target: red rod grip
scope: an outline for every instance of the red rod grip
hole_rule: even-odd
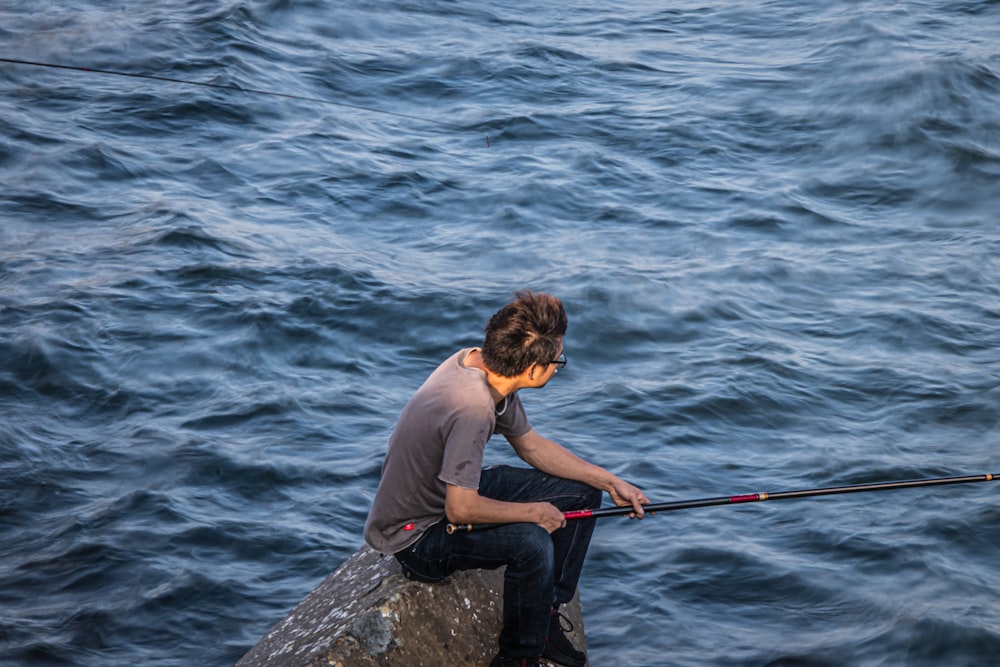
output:
[[[759,500],[766,499],[766,494],[753,493],[755,494],[748,494],[731,496],[729,499],[730,503],[734,504],[738,503],[755,502]],[[761,497],[763,494],[764,498]]]

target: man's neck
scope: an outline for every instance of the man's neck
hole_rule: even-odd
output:
[[[495,403],[499,404],[504,398],[521,388],[519,377],[507,377],[499,375],[490,370],[484,361],[481,352],[479,348],[475,348],[465,357],[462,363],[466,367],[479,369],[486,374],[487,383],[494,399]]]

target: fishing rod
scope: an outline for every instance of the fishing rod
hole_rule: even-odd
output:
[[[467,130],[468,128],[458,124],[431,118],[387,110],[351,103],[320,98],[296,95],[275,91],[240,87],[235,85],[196,81],[165,76],[69,65],[0,57],[0,63],[55,69],[158,81],[192,86],[196,86],[249,94],[263,95],[336,106],[396,117],[448,128],[454,130]],[[490,147],[489,135],[486,133],[486,145]]]
[[[740,504],[773,500],[782,500],[831,495],[945,485],[992,481],[1000,479],[998,474],[971,475],[870,483],[831,487],[774,492],[770,493],[765,492],[642,505],[645,512],[650,513],[724,505]],[[564,519],[569,520],[628,515],[633,514],[636,510],[630,506],[614,506],[564,512]],[[445,530],[450,534],[493,528],[503,524],[458,524],[448,523]]]

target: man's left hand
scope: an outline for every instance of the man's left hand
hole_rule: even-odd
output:
[[[646,515],[642,505],[651,503],[642,491],[633,485],[623,480],[616,478],[608,492],[614,503],[618,506],[632,505],[635,511],[628,516],[631,518],[637,518],[641,519]]]

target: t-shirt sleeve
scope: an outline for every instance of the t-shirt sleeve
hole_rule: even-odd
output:
[[[444,446],[441,468],[438,477],[443,482],[470,489],[478,489],[485,445],[491,435],[491,421],[488,414],[482,414],[479,409],[468,408],[455,415],[443,427],[442,437]]]

